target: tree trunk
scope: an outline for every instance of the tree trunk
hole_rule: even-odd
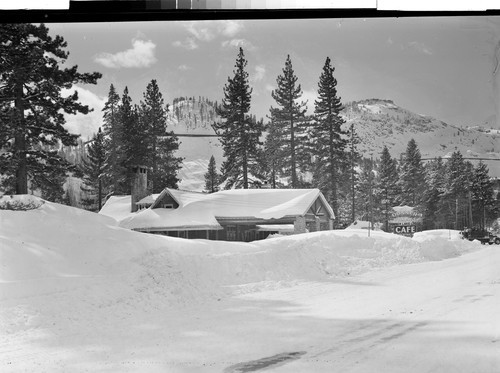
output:
[[[28,194],[27,170],[26,145],[26,136],[24,112],[23,93],[23,86],[22,81],[18,81],[16,88],[16,94],[15,103],[17,118],[14,148],[14,156],[16,160],[16,194]]]
[[[243,158],[243,187],[244,189],[248,189],[249,184],[248,183],[248,167],[247,163],[248,161],[247,157],[247,153],[248,152],[244,151]]]
[[[156,192],[156,187],[155,182],[157,179],[157,166],[156,137],[156,131],[153,131],[152,142],[153,151],[152,154],[152,165],[151,190],[152,192]]]
[[[334,212],[336,219],[338,216],[337,194],[336,181],[337,177],[336,173],[335,164],[334,143],[333,138],[333,130],[331,120],[331,115],[329,115],[328,118],[330,122],[329,135],[329,150],[330,172],[330,180],[331,198],[332,208]]]
[[[100,177],[99,176],[98,185],[98,211],[100,211],[102,206],[102,181]]]
[[[290,119],[290,127],[291,135],[290,139],[291,155],[291,165],[292,183],[292,187],[293,189],[297,188],[297,180],[296,167],[295,146],[294,125],[293,118],[293,114],[291,114]]]
[[[244,149],[243,154],[243,187],[244,189],[248,189],[248,162],[247,151],[248,150]],[[240,124],[241,122],[240,128],[245,128],[245,120],[244,116],[245,116],[243,109],[241,110],[240,119]],[[243,134],[242,139],[247,139],[248,134]],[[245,141],[246,144],[249,141]]]

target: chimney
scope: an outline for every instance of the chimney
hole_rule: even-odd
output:
[[[132,176],[131,195],[131,212],[135,212],[138,210],[137,203],[142,199],[148,195],[147,186],[147,167],[140,165],[136,165],[132,167],[133,178]]]

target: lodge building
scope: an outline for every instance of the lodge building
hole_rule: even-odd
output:
[[[237,241],[251,241],[265,238],[272,233],[293,234],[333,229],[334,212],[319,189],[241,189],[225,190],[209,194],[165,188],[159,195],[145,195],[144,190],[146,177],[142,167],[136,167],[136,175],[141,181],[135,181],[132,188],[132,196],[111,196],[99,213],[115,218],[121,227],[143,232],[161,234],[174,237]]]

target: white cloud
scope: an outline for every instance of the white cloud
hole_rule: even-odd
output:
[[[239,21],[231,20],[225,20],[223,21],[219,21],[219,29],[222,34],[227,37],[233,37],[240,32],[243,28],[243,23]]]
[[[191,69],[192,68],[184,64],[181,65],[177,68],[182,71],[186,71]]]
[[[92,137],[93,134],[97,132],[98,128],[102,126],[102,110],[107,100],[105,97],[101,97],[86,89],[77,86],[73,86],[72,89],[65,89],[61,92],[63,96],[69,96],[76,90],[78,94],[78,100],[81,104],[85,105],[94,110],[87,115],[79,114],[73,115],[65,114],[66,122],[65,127],[70,133],[77,134],[81,134],[82,139],[85,140]]]
[[[184,48],[188,50],[193,50],[198,48],[198,44],[196,42],[192,37],[188,37],[183,41],[176,41],[172,44],[176,47],[180,47]]]
[[[216,35],[216,33],[210,23],[202,22],[196,22],[195,21],[187,23],[186,27],[188,32],[192,34],[197,40],[208,42],[214,39]]]
[[[210,42],[217,38],[218,36],[233,37],[239,33],[244,27],[242,21],[228,20],[220,20],[216,21],[198,21],[186,22],[184,26],[190,35],[182,45],[181,42],[176,42],[178,46],[183,46],[189,49],[196,49],[194,48],[189,48],[188,45],[195,45],[196,41],[203,42]]]
[[[256,49],[254,45],[252,43],[245,39],[234,39],[230,40],[227,40],[222,42],[221,44],[223,48],[237,48],[241,47],[245,50],[247,50],[251,51]]]
[[[266,73],[266,69],[264,65],[259,65],[255,66],[255,72],[252,78],[251,77],[252,82],[257,82],[263,80],[264,77]]]
[[[130,68],[139,68],[148,67],[155,63],[157,60],[155,56],[155,51],[156,45],[150,40],[147,41],[138,39],[132,39],[132,48],[114,54],[108,53],[101,53],[94,57],[95,62],[99,63],[108,68],[119,68],[123,67]]]

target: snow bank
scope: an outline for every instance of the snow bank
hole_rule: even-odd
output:
[[[0,197],[0,210],[6,210],[21,211],[32,210],[40,207],[44,202],[43,200],[35,196],[31,195],[4,195]]]
[[[368,232],[362,229],[310,233],[247,243],[181,239],[135,232],[117,227],[113,218],[45,201],[37,209],[29,211],[0,211],[1,267],[0,278],[3,298],[52,293],[56,289],[61,291],[84,285],[84,294],[76,290],[67,300],[79,302],[90,294],[97,304],[127,300],[151,306],[176,306],[211,300],[243,291],[257,291],[271,287],[292,285],[298,281],[319,281],[339,277],[352,276],[369,270],[395,265],[442,259],[455,256],[479,247],[471,242],[457,239],[458,233],[454,232],[450,241],[450,230],[416,234],[414,239],[376,231]]]
[[[242,345],[224,338],[225,317],[234,314],[228,307],[240,298],[224,299],[232,296],[301,285],[305,286],[350,278],[349,283],[356,282],[356,275],[385,267],[445,258],[484,247],[470,241],[457,239],[454,231],[432,231],[419,234],[413,239],[377,231],[354,229],[311,233],[247,243],[181,239],[136,232],[117,227],[114,218],[44,201],[38,208],[26,211],[0,210],[0,341],[4,347],[3,369],[7,371],[182,371],[190,365],[175,366],[176,362],[203,361],[203,367],[195,371],[204,371],[207,356],[215,350],[233,358]],[[240,304],[241,319],[250,330],[253,321],[246,304]],[[271,316],[262,312],[259,322],[275,323]],[[151,361],[170,362],[152,370]],[[277,326],[274,333],[282,342],[283,332]],[[358,303],[364,307],[366,297]],[[234,334],[241,332],[235,325]],[[207,316],[203,322],[198,319]]]
[[[462,239],[460,235],[460,231],[456,230],[440,229],[442,230],[437,230],[418,232],[413,236],[413,240],[419,243],[421,255],[427,260],[431,261],[447,259],[461,255],[472,250],[477,249],[480,244],[479,241],[471,242]]]
[[[443,232],[427,233],[413,239],[376,231],[353,229],[295,235],[248,243],[182,239],[136,232],[118,227],[114,219],[103,215],[52,203],[46,202],[35,209],[26,211],[0,210],[0,342],[28,336],[45,341],[61,340],[70,343],[74,337],[80,338],[92,331],[98,335],[116,335],[116,329],[131,324],[143,323],[150,318],[155,319],[203,308],[227,297],[293,286],[306,282],[322,282],[345,278],[352,278],[361,273],[389,266],[421,262],[427,260],[440,259],[482,247],[465,240],[450,240]],[[114,344],[122,346],[118,340]]]

